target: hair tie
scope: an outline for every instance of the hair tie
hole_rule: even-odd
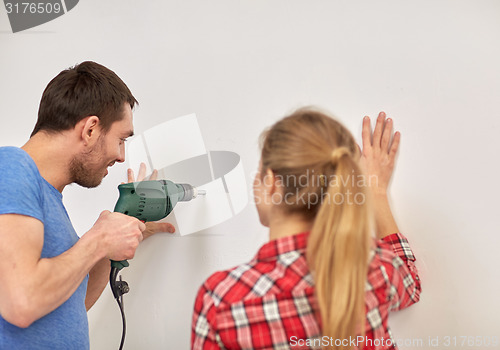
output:
[[[346,155],[350,156],[352,155],[350,150],[346,147],[342,146],[343,147],[338,147],[334,149],[331,153],[330,158],[330,162],[331,160],[332,164],[337,164],[340,159],[344,156]]]
[[[326,175],[319,175],[319,183],[321,187],[327,187],[328,183],[327,184],[327,179]]]

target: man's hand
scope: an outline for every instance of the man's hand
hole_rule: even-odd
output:
[[[376,233],[378,238],[382,238],[388,235],[399,232],[399,229],[395,221],[391,211],[387,194],[388,186],[393,172],[396,154],[399,146],[400,138],[400,132],[395,133],[391,144],[391,140],[393,123],[391,119],[385,120],[386,116],[384,112],[380,112],[376,122],[373,138],[371,132],[371,125],[369,116],[364,118],[362,132],[363,147],[360,161],[360,165],[364,172],[372,194],[375,215]]]
[[[147,228],[140,220],[120,213],[110,212],[106,210],[102,212],[94,225],[87,234],[94,235],[101,234],[99,241],[104,251],[104,256],[108,259],[118,261],[132,259],[139,244],[143,239],[143,232]]]
[[[172,224],[168,223],[152,222],[146,222],[146,228],[143,234],[144,239],[148,238],[154,234],[162,232],[175,233],[175,228]],[[146,176],[146,167],[145,163],[141,163],[138,174],[137,181],[141,181],[145,180]],[[134,182],[135,178],[133,170],[129,168],[127,172],[128,182]],[[158,171],[155,169],[149,178],[149,180],[156,180],[158,176]]]
[[[391,177],[393,172],[396,154],[399,146],[400,138],[400,132],[395,133],[391,144],[393,121],[389,117],[386,121],[386,114],[380,111],[375,127],[372,138],[370,118],[367,115],[363,120],[362,137],[363,145],[362,154],[360,160],[360,164],[368,178],[370,188],[374,194],[386,194]]]

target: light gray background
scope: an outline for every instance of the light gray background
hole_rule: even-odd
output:
[[[390,322],[396,339],[423,339],[425,347],[429,336],[500,336],[499,214],[498,166],[500,101],[500,1],[343,1],[251,0],[174,1],[86,0],[60,18],[36,28],[12,35],[5,10],[0,8],[0,145],[23,145],[34,126],[40,95],[48,82],[64,68],[85,60],[94,60],[110,67],[126,82],[141,103],[135,114],[135,126],[138,133],[166,120],[196,112],[208,150],[228,150],[241,154],[250,193],[252,174],[258,163],[258,136],[264,128],[298,106],[317,104],[336,114],[360,140],[361,118],[385,110],[402,134],[401,149],[390,192],[397,221],[416,252],[423,284],[421,303],[392,316]],[[125,298],[128,325],[125,349],[185,349],[189,347],[191,314],[195,293],[202,281],[215,271],[249,260],[266,238],[266,230],[260,226],[252,202],[241,214],[210,230],[207,235],[184,237],[155,236],[143,244],[124,275],[132,290]],[[126,164],[115,166],[100,188],[90,191],[71,186],[64,191],[64,201],[80,235],[90,228],[101,210],[112,209],[117,198],[116,184],[125,179]],[[89,314],[92,349],[117,349],[122,329],[119,311],[107,289]],[[488,348],[477,346],[451,346],[457,349]],[[408,346],[400,348],[415,349],[423,347]]]

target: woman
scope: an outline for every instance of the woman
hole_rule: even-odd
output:
[[[363,149],[362,153],[349,131],[338,122],[318,110],[301,109],[274,124],[263,136],[260,168],[254,182],[254,196],[261,223],[269,229],[270,241],[262,246],[252,261],[229,270],[215,273],[200,288],[195,302],[192,326],[192,349],[395,349],[387,324],[389,311],[405,308],[419,300],[420,284],[413,254],[405,237],[400,233],[392,215],[387,198],[387,189],[400,139],[399,132],[395,133],[391,144],[392,121],[380,112],[372,137],[369,117],[363,120]]]

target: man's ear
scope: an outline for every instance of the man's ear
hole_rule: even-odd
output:
[[[95,116],[90,116],[81,120],[77,125],[78,130],[82,141],[86,146],[89,145],[91,146],[98,140],[101,133],[100,121],[99,117]]]

